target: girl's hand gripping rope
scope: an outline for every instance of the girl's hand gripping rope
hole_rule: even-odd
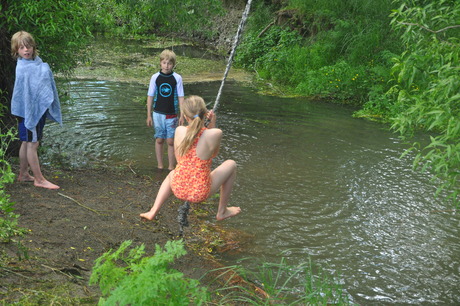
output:
[[[216,126],[216,121],[217,117],[213,110],[209,110],[206,115],[206,120],[205,124],[207,128],[215,128]]]

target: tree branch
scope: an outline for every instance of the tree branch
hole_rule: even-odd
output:
[[[398,22],[403,25],[416,26],[425,30],[432,33],[436,34],[449,30],[449,29],[460,28],[460,25],[454,25],[443,28],[439,30],[432,30],[426,27],[416,23],[414,23]]]
[[[82,207],[83,207],[97,214],[101,214],[99,212],[91,208],[80,203],[74,199],[70,197],[59,192],[58,191],[58,195],[62,196],[74,202]]]

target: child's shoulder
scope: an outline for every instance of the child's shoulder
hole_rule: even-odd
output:
[[[186,133],[187,128],[188,127],[184,126],[180,125],[182,126],[178,126],[176,129],[175,133],[177,134],[181,134]]]
[[[210,129],[206,129],[203,133],[204,136],[207,137],[214,138],[218,137],[222,137],[223,131],[221,129],[217,128],[208,128]]]

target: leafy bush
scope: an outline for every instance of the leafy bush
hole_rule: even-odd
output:
[[[155,256],[145,257],[144,245],[137,246],[127,252],[127,248],[131,245],[133,241],[124,241],[116,252],[108,251],[96,260],[90,280],[90,284],[98,284],[104,297],[101,297],[99,304],[104,305],[201,305],[209,299],[206,289],[199,286],[199,281],[185,278],[182,273],[168,267],[175,259],[186,254],[182,240],[179,241],[168,241],[163,249],[156,244]]]
[[[71,1],[54,0],[42,2],[43,1],[26,0],[22,1],[8,1],[9,3],[0,13],[0,27],[9,36],[1,39],[9,39],[16,31],[23,30],[31,33],[34,37],[40,50],[42,58],[51,65],[54,72],[67,72],[72,68],[76,66],[81,57],[81,51],[91,34],[86,23],[87,17],[87,12],[83,9],[85,1],[81,0]]]
[[[387,84],[391,65],[388,54],[393,54],[400,50],[398,40],[390,31],[389,18],[391,4],[390,0],[370,1],[354,1],[350,2],[336,1],[290,0],[285,7],[276,12],[271,12],[272,16],[288,11],[293,17],[284,24],[267,27],[267,11],[262,11],[265,18],[265,26],[256,10],[250,18],[249,27],[238,50],[235,64],[245,68],[255,70],[259,78],[268,81],[275,81],[281,88],[283,92],[301,95],[325,97],[361,105],[368,100],[370,95],[382,94],[390,88]]]
[[[459,203],[460,179],[460,98],[460,68],[458,64],[460,57],[460,26],[458,22],[460,14],[460,2],[443,0],[426,4],[422,1],[402,1],[402,5],[393,14],[392,24],[395,30],[399,31],[407,49],[399,56],[395,58],[395,64],[392,71],[393,85],[387,96],[394,97],[395,108],[402,110],[392,118],[392,128],[405,137],[411,137],[415,131],[421,129],[432,133],[430,144],[420,149],[421,145],[416,142],[410,150],[418,152],[414,161],[414,167],[424,170],[430,170],[441,182],[437,192],[447,189],[451,191],[450,196],[454,203]]]
[[[15,177],[10,164],[7,159],[6,151],[10,142],[15,139],[14,129],[3,130],[5,129],[0,129],[0,242],[16,242],[18,246],[18,256],[26,255],[20,242],[14,240],[14,237],[23,235],[26,231],[18,226],[18,221],[19,215],[14,213],[14,203],[10,201],[10,196],[5,189],[6,185],[12,183]],[[0,117],[1,119],[4,108],[0,103]],[[3,123],[0,119],[0,122],[3,127]]]
[[[141,0],[137,1],[127,0],[93,0],[86,3],[86,10],[90,12],[89,20],[95,32],[102,33],[108,33],[118,35],[134,35],[153,34],[169,35],[172,33],[189,35],[199,33],[197,34],[208,38],[215,34],[210,25],[213,16],[223,13],[222,5],[221,1],[215,0],[187,0],[183,1],[157,0]]]

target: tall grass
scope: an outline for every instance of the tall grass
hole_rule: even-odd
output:
[[[231,286],[235,281],[232,277],[228,278],[227,283],[220,291],[222,297],[219,303],[224,304],[273,305],[273,304],[292,305],[324,305],[328,304],[343,305],[350,305],[349,297],[343,289],[339,275],[329,273],[313,263],[310,258],[307,262],[296,265],[290,265],[285,258],[281,258],[279,263],[260,262],[255,268],[250,270],[239,266],[234,266],[230,269],[254,286],[237,285]],[[222,274],[228,274],[229,268],[222,268]]]
[[[383,93],[389,88],[388,81],[392,64],[388,55],[397,53],[400,49],[397,37],[392,34],[390,25],[391,1],[387,0],[371,1],[335,1],[291,0],[281,9],[271,11],[272,17],[267,17],[267,10],[262,11],[263,19],[256,9],[248,22],[248,29],[238,50],[235,64],[255,71],[261,80],[278,84],[283,92],[309,96],[318,96],[349,101],[361,105],[368,101],[370,93],[375,92]],[[284,14],[283,12],[289,12],[290,19],[277,22],[267,29],[265,28],[270,21]]]
[[[212,17],[223,13],[222,2],[218,0],[186,0],[182,1],[156,0],[121,1],[117,0],[91,0],[86,3],[85,8],[89,13],[88,23],[94,33],[107,33],[110,35],[118,35],[122,36],[131,35],[149,35],[153,34],[169,36],[173,33],[180,35],[196,35],[202,37],[209,38],[216,34],[214,29],[210,26]]]

